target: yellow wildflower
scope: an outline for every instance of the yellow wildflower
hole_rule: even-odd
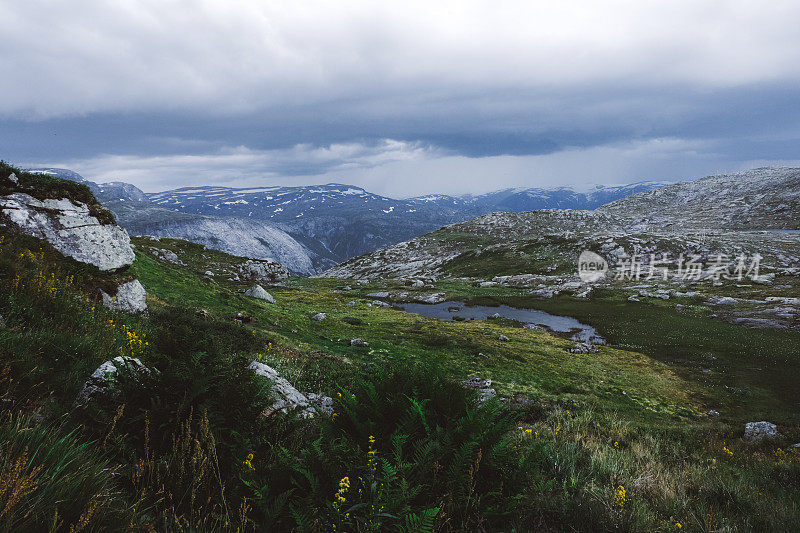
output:
[[[732,451],[725,445],[724,444],[722,450],[728,457],[732,457],[734,455]]]
[[[626,490],[623,485],[619,485],[616,490],[615,495],[614,503],[621,508],[624,507],[626,496]]]

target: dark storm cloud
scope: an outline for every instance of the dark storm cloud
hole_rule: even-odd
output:
[[[800,5],[776,1],[767,6],[738,2],[586,2],[558,5],[523,2],[454,4],[341,2],[295,5],[258,2],[169,2],[141,1],[62,3],[33,0],[0,5],[0,15],[9,25],[0,45],[0,68],[9,74],[0,88],[0,156],[20,163],[69,165],[95,179],[124,177],[146,188],[162,188],[207,180],[235,183],[350,180],[383,192],[404,193],[485,189],[507,185],[681,177],[764,162],[790,162],[798,158],[800,111],[798,96],[800,40],[793,23],[800,15]]]

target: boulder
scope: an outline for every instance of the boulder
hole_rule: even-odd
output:
[[[6,178],[13,183],[13,184],[18,185],[19,181],[15,174],[16,173],[12,173]]]
[[[580,298],[588,298],[592,292],[593,291],[593,287],[589,286],[580,291],[575,294],[575,297]]]
[[[726,297],[711,297],[706,300],[706,305],[719,306],[723,306],[736,305],[739,301],[738,299],[730,297]]]
[[[319,409],[323,413],[327,415],[332,415],[334,411],[333,406],[333,398],[314,393],[306,393],[305,395],[310,403],[312,405]]]
[[[275,303],[274,297],[269,293],[261,286],[256,284],[244,293],[247,296],[258,299],[267,301],[271,303]]]
[[[506,336],[501,334],[498,338],[501,341],[506,342],[510,341],[509,337]]]
[[[590,354],[599,352],[599,348],[588,342],[579,342],[581,343],[576,343],[573,347],[569,349],[569,352],[575,354]]]
[[[356,305],[358,303],[354,300],[353,300],[349,302],[348,301],[347,306],[352,307]]]
[[[67,199],[53,199],[39,200],[23,193],[17,193],[0,197],[0,219],[5,219],[21,233],[46,240],[52,244],[59,252],[80,262],[91,264],[104,271],[115,270],[130,266],[135,258],[128,233],[122,228],[114,224],[103,224],[95,217],[91,215],[88,205],[79,202],[75,203]]]
[[[436,304],[441,303],[445,301],[445,293],[436,293],[429,295],[420,297],[419,301],[422,303],[431,304]]]
[[[491,379],[475,378],[471,378],[461,382],[461,384],[464,388],[478,391],[478,402],[482,403],[489,399],[497,396],[496,390],[491,387],[492,383]]]
[[[391,307],[391,305],[385,302],[378,300],[374,300],[371,302],[371,306],[378,307],[387,308]]]
[[[184,266],[184,264],[179,258],[175,252],[166,249],[154,248],[151,251],[152,255],[157,259],[164,262],[181,266]]]
[[[288,277],[288,271],[285,266],[279,263],[275,262],[248,260],[239,266],[239,273],[242,279],[263,283],[272,283]]]
[[[530,294],[535,297],[545,299],[552,298],[555,294],[553,290],[549,289],[538,289],[537,290],[533,290]]]
[[[373,298],[388,298],[389,296],[389,292],[383,291],[379,292],[376,292],[368,293],[367,296]]]
[[[147,310],[146,298],[147,294],[144,288],[138,280],[135,280],[118,285],[116,294],[112,296],[100,290],[103,305],[111,309],[133,313],[139,313]]]
[[[111,360],[105,362],[98,367],[84,384],[75,401],[75,405],[79,406],[84,404],[101,394],[113,393],[119,372],[125,372],[135,379],[141,379],[150,376],[152,372],[137,358],[119,356]]]
[[[767,438],[773,438],[778,436],[777,426],[775,424],[765,421],[759,422],[750,422],[745,425],[744,436],[745,441],[757,442]]]
[[[784,304],[796,306],[800,306],[800,298],[786,297],[766,297],[765,300],[767,302],[779,302]]]
[[[271,407],[273,412],[278,411],[285,413],[297,410],[299,415],[304,418],[309,418],[314,416],[315,410],[307,396],[306,396],[294,387],[273,368],[263,363],[252,361],[248,367],[258,375],[264,377],[272,382],[272,386],[271,391],[275,400]]]
[[[639,296],[650,298],[655,298],[659,299],[666,300],[670,299],[670,295],[668,291],[659,290],[654,292],[649,291],[645,290],[639,290]]]
[[[355,338],[350,340],[350,346],[364,347],[368,346],[368,343],[360,338]]]
[[[327,316],[326,313],[317,313],[311,317],[311,320],[318,321],[322,321],[326,320]]]

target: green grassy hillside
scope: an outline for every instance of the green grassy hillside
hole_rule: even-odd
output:
[[[279,287],[267,287],[277,303],[254,300],[239,292],[251,285],[230,279],[241,259],[180,241],[135,239],[137,258],[127,275],[136,276],[148,290],[148,316],[112,313],[93,302],[91,289],[103,276],[61,258],[41,242],[6,235],[0,245],[0,390],[4,446],[0,467],[0,529],[40,530],[556,531],[784,531],[794,529],[800,516],[800,456],[788,446],[800,440],[796,405],[789,377],[797,370],[796,338],[789,333],[758,333],[736,326],[721,330],[699,303],[682,315],[655,302],[617,308],[618,296],[601,294],[581,305],[568,298],[536,303],[510,287],[479,288],[456,282],[440,283],[434,288],[456,299],[539,307],[573,316],[598,328],[612,343],[596,354],[580,355],[566,351],[573,343],[557,335],[518,327],[508,321],[443,322],[369,304],[371,292],[396,286],[378,283],[348,287],[343,280],[293,278]],[[255,358],[274,366],[299,389],[333,396],[335,416],[304,420],[269,411],[269,386],[245,367]],[[154,371],[148,378],[120,375],[115,394],[80,409],[72,404],[85,379],[100,363],[118,355],[133,355]],[[783,437],[754,445],[741,440],[743,424],[751,419],[779,422]],[[479,406],[458,381],[470,377],[490,377],[502,398]],[[151,247],[174,250],[184,266],[155,259]],[[715,354],[709,375],[698,371],[710,351]],[[349,346],[351,338],[363,338],[369,346]],[[722,412],[716,419],[703,414],[711,407]],[[324,321],[310,320],[319,311],[328,314]]]

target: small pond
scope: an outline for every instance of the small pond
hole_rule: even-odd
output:
[[[537,329],[566,333],[572,333],[571,339],[582,342],[591,342],[595,344],[604,344],[604,340],[593,327],[582,323],[572,317],[553,315],[540,310],[515,308],[506,305],[496,306],[467,305],[462,301],[449,301],[437,304],[428,304],[414,303],[398,304],[397,307],[409,312],[436,319],[448,321],[455,320],[485,320],[491,317],[498,317],[514,320]]]

